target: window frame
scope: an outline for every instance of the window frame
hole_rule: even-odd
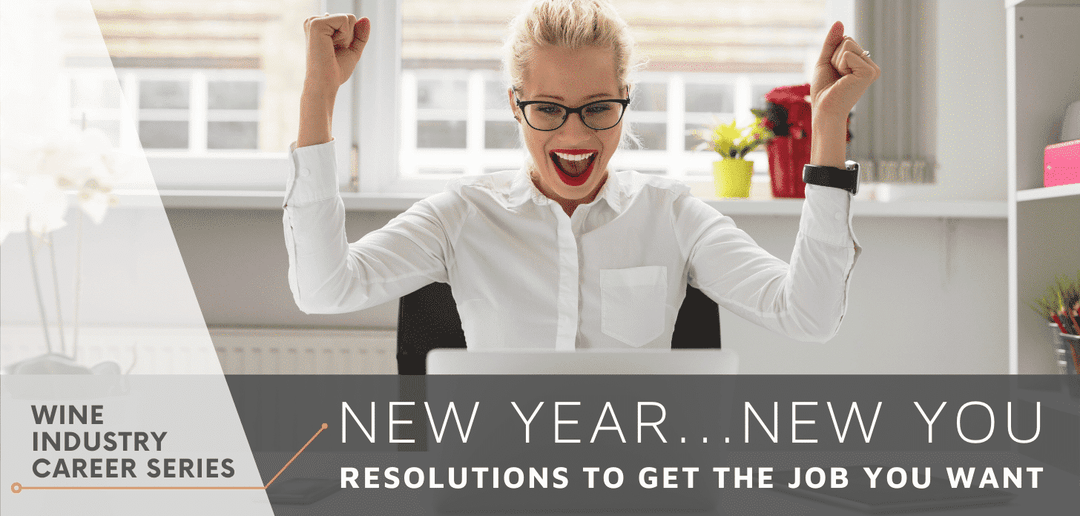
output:
[[[372,19],[372,36],[352,77],[338,91],[334,112],[334,135],[339,189],[343,192],[375,197],[413,197],[430,195],[443,189],[450,176],[425,175],[403,176],[400,164],[403,133],[408,130],[401,122],[403,76],[401,58],[402,30],[402,0],[321,0],[321,12],[351,12]],[[154,150],[145,152],[159,189],[198,191],[280,191],[291,168],[288,149],[279,152],[265,153],[218,151],[197,155]],[[707,114],[686,113],[672,107],[684,105],[686,77],[671,73],[642,72],[636,77],[641,82],[656,82],[658,77],[667,84],[667,110],[663,112],[640,112],[630,109],[625,117],[628,123],[663,120],[666,132],[667,150],[640,150],[624,149],[613,157],[612,166],[619,169],[651,169],[650,164],[672,163],[673,152],[685,163],[669,170],[666,176],[685,181],[693,186],[712,182],[711,173],[700,174],[702,168],[708,172],[716,158],[712,152],[697,152],[688,160],[685,145],[671,145],[672,141],[684,141],[687,127]],[[466,174],[493,168],[502,168],[502,163],[520,163],[524,158],[524,148],[483,150],[483,134],[480,130],[481,161],[465,170]],[[739,95],[764,75],[777,79],[783,74],[748,74],[724,78],[735,85],[735,113],[740,123],[748,122],[751,95]],[[852,0],[826,0],[826,10],[849,25]],[[767,173],[767,160],[763,149],[747,156],[755,161],[756,180],[764,180]],[[492,109],[483,109],[478,116],[472,109],[466,116],[467,128],[492,120]],[[794,83],[808,80],[803,74],[788,74]],[[671,84],[681,82],[682,87],[674,88]]]
[[[149,80],[190,80],[189,103],[187,110],[189,145],[186,149],[159,149],[142,147],[159,189],[174,190],[236,190],[280,188],[287,169],[281,163],[288,157],[286,152],[262,152],[255,150],[219,150],[206,148],[207,123],[214,120],[207,103],[204,87],[211,81],[231,77],[247,80],[261,79],[262,72],[257,70],[147,69],[136,70],[120,68],[116,70],[124,91],[125,113],[138,114],[129,118],[135,123],[122,128],[122,141],[128,144],[138,141],[138,123],[145,120],[141,114],[145,109],[140,108],[140,94],[141,82]],[[282,171],[275,175],[269,172],[276,169]]]
[[[401,65],[402,23],[402,0],[353,0],[357,12],[372,19],[372,38],[358,67],[358,78],[353,93],[358,100],[354,117],[354,139],[349,143],[355,157],[351,163],[349,191],[375,195],[430,195],[443,189],[447,181],[461,175],[413,174],[402,173],[402,144],[416,137],[416,127],[405,127],[402,108],[410,108],[403,97],[416,91],[416,78],[403,73]],[[808,82],[811,65],[805,73],[684,74],[665,72],[642,72],[637,74],[638,82],[656,82],[660,78],[667,86],[667,109],[663,112],[639,112],[633,109],[627,112],[625,120],[631,124],[650,121],[665,124],[667,148],[663,150],[622,149],[613,156],[611,166],[617,169],[651,169],[663,164],[679,163],[665,175],[711,191],[713,162],[718,159],[714,153],[707,151],[692,152],[683,144],[671,145],[673,141],[684,142],[689,126],[730,120],[733,116],[741,125],[751,122],[752,86],[765,83],[794,84]],[[464,118],[467,133],[465,149],[421,149],[404,157],[420,164],[445,162],[441,157],[469,155],[473,158],[462,168],[467,176],[511,162],[522,163],[525,149],[483,149],[483,131],[475,127],[493,120],[490,109],[481,109],[469,109]],[[730,84],[734,87],[734,113],[685,113],[685,84],[717,81]],[[852,0],[827,0],[825,9],[850,27]],[[755,181],[767,181],[768,165],[766,154],[763,148],[746,156],[755,162]],[[478,92],[475,84],[486,71],[470,71],[467,90],[470,102],[484,103],[482,88]],[[379,120],[392,120],[395,126],[388,130]],[[393,150],[389,152],[364,152],[364,148]],[[414,101],[410,113],[417,114]]]
[[[189,135],[189,148],[184,150],[150,149],[141,148],[138,137],[139,83],[147,76],[154,76],[178,78],[195,74],[193,82],[199,81],[198,74],[252,76],[263,73],[256,70],[193,70],[153,69],[141,70],[136,74],[128,69],[112,67],[113,75],[123,88],[123,104],[120,110],[120,147],[140,149],[150,168],[157,190],[167,192],[199,192],[203,195],[227,196],[232,192],[282,192],[291,167],[288,148],[271,152],[205,149],[206,123],[210,117],[205,102],[191,102],[188,107]],[[334,113],[335,126],[334,134],[338,143],[335,147],[339,183],[347,186],[352,176],[348,168],[339,164],[350,163],[350,148],[348,144],[352,139],[354,109],[352,105],[353,91],[348,85],[357,82],[351,79],[338,90]],[[353,0],[322,0],[313,3],[312,15],[324,12],[355,12],[356,4]],[[200,96],[193,89],[189,93],[194,101],[198,101]],[[296,64],[296,73],[303,73],[303,63]],[[87,68],[86,73],[100,73],[99,69]],[[75,72],[82,71],[74,67],[68,69]]]

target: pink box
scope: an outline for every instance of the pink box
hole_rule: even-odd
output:
[[[1044,153],[1044,186],[1048,187],[1069,184],[1080,183],[1080,140],[1074,140],[1051,145],[1046,147]]]

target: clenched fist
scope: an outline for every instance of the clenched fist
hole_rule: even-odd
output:
[[[367,17],[358,19],[352,14],[323,15],[307,18],[304,24],[307,41],[306,73],[305,86],[334,91],[350,77],[370,36],[370,21]]]
[[[840,21],[834,23],[826,37],[821,54],[815,66],[811,86],[811,101],[814,117],[824,117],[841,120],[845,119],[858,100],[873,82],[879,77],[881,70],[869,57],[855,40],[848,36],[844,36],[844,27]]]
[[[331,140],[331,121],[337,89],[350,78],[369,39],[371,27],[369,18],[358,19],[350,13],[309,17],[304,24],[307,41],[306,71],[301,103],[301,114],[297,147],[326,143]]]
[[[830,167],[843,168],[846,151],[847,115],[870,86],[881,74],[881,70],[854,40],[844,35],[844,24],[835,22],[829,32],[821,49],[821,55],[814,66],[814,77],[810,82],[810,111],[813,119],[810,140],[810,164]]]

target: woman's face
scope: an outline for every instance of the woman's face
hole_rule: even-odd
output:
[[[608,176],[607,166],[620,141],[622,124],[605,130],[594,130],[583,124],[579,114],[571,114],[563,125],[554,131],[539,131],[527,125],[514,101],[515,94],[511,91],[509,100],[522,128],[527,148],[536,166],[531,172],[534,182],[543,194],[565,206],[591,202]],[[594,47],[574,50],[546,45],[535,52],[535,58],[527,66],[517,101],[549,101],[575,108],[594,101],[626,98],[626,94],[617,80],[613,50]]]

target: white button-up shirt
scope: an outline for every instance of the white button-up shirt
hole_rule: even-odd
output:
[[[291,154],[293,169],[287,182],[283,221],[289,260],[289,283],[299,309],[312,314],[354,311],[390,301],[432,282],[450,283],[469,348],[668,348],[687,283],[698,288],[724,308],[767,328],[799,340],[824,341],[835,335],[845,312],[850,274],[860,251],[851,229],[849,192],[809,184],[791,264],[768,254],[726,216],[690,195],[684,183],[631,172],[611,173],[593,202],[578,206],[571,217],[538,190],[524,171],[510,171],[453,180],[445,191],[418,202],[384,227],[348,244],[344,228],[345,210],[337,188],[333,142],[296,149]]]

